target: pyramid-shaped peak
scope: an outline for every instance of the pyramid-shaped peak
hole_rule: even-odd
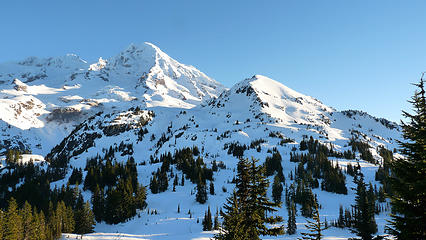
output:
[[[168,59],[168,55],[161,50],[160,48],[153,44],[148,42],[143,42],[145,43],[137,44],[131,43],[126,49],[119,54],[121,56],[125,55],[140,56],[146,57],[149,56],[156,57],[157,54],[163,57],[167,57]]]
[[[307,96],[296,91],[292,89],[277,81],[265,76],[261,75],[255,75],[252,77],[244,80],[234,86],[231,91],[233,90],[236,92],[241,92],[242,89],[249,87],[258,94],[264,94],[269,95],[280,98],[303,98],[307,97]]]

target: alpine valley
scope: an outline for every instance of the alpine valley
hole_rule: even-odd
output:
[[[81,200],[89,203],[97,221],[93,233],[86,234],[82,239],[211,239],[217,231],[211,227],[204,230],[202,223],[209,208],[219,223],[223,219],[218,213],[234,190],[239,158],[258,159],[257,165],[265,165],[267,179],[270,183],[267,192],[268,199],[282,203],[272,215],[282,216],[284,220],[281,224],[287,229],[289,201],[295,202],[297,231],[293,235],[265,236],[264,239],[296,239],[307,230],[304,224],[312,217],[312,206],[305,205],[314,199],[318,202],[321,221],[326,221],[329,227],[324,233],[326,239],[346,239],[354,236],[349,225],[341,219],[342,212],[349,218],[355,202],[356,185],[353,180],[357,171],[362,172],[367,188],[374,195],[377,235],[382,235],[390,212],[388,199],[384,198],[386,190],[386,162],[397,156],[398,140],[402,140],[401,127],[396,123],[355,110],[339,111],[314,98],[297,92],[266,76],[256,75],[240,81],[229,89],[192,66],[181,64],[149,42],[138,45],[131,45],[117,56],[89,63],[72,54],[60,57],[44,58],[30,57],[19,62],[0,63],[0,205],[6,209],[8,199],[13,196],[21,207],[26,200],[41,209],[49,207],[28,194],[31,182],[26,172],[30,166],[47,176],[46,183],[52,192],[71,191]],[[61,234],[63,239],[75,239],[78,232]],[[135,204],[123,205],[121,201],[125,194]],[[66,196],[51,194],[66,203]],[[273,185],[283,186],[277,195]],[[130,187],[121,191],[121,185]],[[129,171],[132,177],[123,176]]]

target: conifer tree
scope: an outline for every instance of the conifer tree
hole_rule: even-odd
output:
[[[207,194],[207,192],[205,184],[201,183],[198,183],[197,186],[196,201],[202,204],[206,203],[207,199],[208,199]]]
[[[215,230],[219,230],[220,225],[219,220],[219,215],[218,211],[217,211],[214,217],[214,221],[213,228]]]
[[[18,213],[18,207],[15,199],[13,197],[9,200],[9,204],[8,209],[6,215],[6,219],[4,225],[4,240],[21,240],[23,237],[22,220],[21,216]]]
[[[215,190],[213,181],[210,181],[209,192],[210,190],[210,195],[215,195]]]
[[[211,231],[212,229],[212,225],[213,225],[212,221],[212,217],[210,209],[210,207],[209,205],[207,212],[206,212],[202,222],[203,227],[203,231]]]
[[[32,208],[30,204],[26,201],[25,201],[23,209],[20,212],[21,217],[22,215],[22,223],[23,235],[23,239],[30,239],[34,234],[34,228],[33,221]]]
[[[75,225],[76,223],[75,229],[75,233],[80,234],[84,234],[93,232],[93,227],[95,223],[94,216],[92,210],[91,211],[89,202],[86,202],[83,206],[83,207],[77,210],[75,218]]]
[[[392,194],[391,198],[392,210],[390,225],[387,230],[398,239],[426,239],[426,193],[425,191],[426,185],[426,105],[424,79],[423,81],[423,74],[420,83],[414,85],[418,88],[409,102],[413,107],[414,113],[409,113],[403,110],[403,116],[407,118],[407,122],[401,122],[402,126],[403,136],[405,141],[399,143],[401,148],[401,152],[405,157],[401,159],[395,159],[391,164],[391,170],[393,175],[391,177],[391,184]]]
[[[318,240],[322,239],[323,235],[322,233],[326,228],[327,230],[326,223],[320,221],[320,219],[317,202],[314,203],[313,221],[309,220],[307,220],[307,224],[305,224],[306,228],[310,231],[307,233],[302,233],[303,237],[301,238],[304,240]]]
[[[242,209],[241,209],[237,195],[237,191],[236,193],[235,189],[231,196],[227,198],[225,205],[223,206],[224,210],[220,212],[223,218],[222,228],[220,229],[220,233],[215,235],[215,239],[222,240],[242,240],[249,239],[246,233],[242,227],[243,221]]]
[[[297,229],[296,220],[295,215],[296,217],[296,207],[294,202],[293,201],[289,204],[288,211],[288,215],[287,232],[290,236],[291,235],[295,234]]]
[[[274,181],[272,187],[272,196],[275,203],[281,203],[282,192],[283,190],[283,186],[281,182],[278,173],[276,176],[275,174]]]
[[[224,219],[221,233],[215,237],[218,239],[258,239],[262,235],[272,235],[274,236],[283,234],[283,227],[276,227],[268,228],[265,224],[275,224],[282,221],[281,217],[266,216],[267,213],[276,212],[275,207],[280,205],[269,201],[266,194],[269,184],[264,173],[264,166],[256,166],[256,161],[253,157],[252,160],[240,159],[237,166],[236,190],[228,199],[224,207],[225,211],[222,215]]]
[[[364,180],[362,173],[359,177],[355,177],[354,181],[357,185],[356,189],[355,204],[353,207],[354,211],[353,228],[351,231],[361,238],[363,240],[370,240],[373,238],[373,234],[377,232],[377,226],[374,215],[374,205],[375,205],[373,200],[369,198],[366,189],[366,185],[364,182]]]
[[[103,188],[101,189],[100,190],[99,185],[96,185],[95,190],[93,193],[92,198],[93,211],[95,218],[96,221],[99,222],[103,220],[104,219],[105,209],[105,200]]]

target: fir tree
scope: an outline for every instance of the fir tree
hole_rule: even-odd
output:
[[[228,197],[224,206],[224,211],[220,211],[223,218],[222,228],[220,229],[220,233],[215,235],[215,239],[222,240],[242,240],[249,239],[246,233],[242,227],[243,223],[243,219],[242,210],[240,206],[236,191],[234,191],[230,197]]]
[[[291,235],[295,234],[297,229],[296,220],[296,207],[294,202],[293,201],[289,204],[288,211],[288,215],[287,232],[290,236]]]
[[[95,190],[93,193],[92,198],[93,211],[95,218],[96,221],[99,222],[103,220],[104,219],[105,209],[105,200],[103,188],[101,189],[100,190],[99,185],[96,185]]]
[[[275,203],[281,203],[282,192],[283,190],[283,186],[281,182],[278,173],[276,176],[275,174],[274,181],[272,187],[272,196]]]
[[[355,204],[353,207],[354,209],[354,214],[352,234],[353,232],[363,240],[370,240],[373,238],[373,234],[377,232],[377,226],[374,215],[374,201],[371,199],[369,197],[366,190],[366,185],[364,182],[364,180],[362,173],[359,178],[355,177],[354,181],[357,185],[356,189]]]
[[[217,211],[214,217],[214,222],[213,229],[215,230],[219,230],[220,225],[219,220],[219,215],[218,211]]]
[[[22,210],[21,211],[20,215],[22,216],[22,221],[23,235],[23,239],[30,239],[34,234],[33,216],[32,212],[32,208],[30,204],[26,201]]]
[[[208,199],[207,194],[207,192],[205,184],[199,183],[198,182],[197,186],[196,201],[202,204],[206,203],[207,199]]]
[[[86,202],[83,206],[82,208],[78,209],[75,218],[76,218],[75,223],[76,224],[75,229],[75,233],[80,234],[84,234],[93,232],[93,230],[95,222],[93,213],[91,209],[90,210],[90,206],[89,202]]]
[[[210,190],[210,195],[215,195],[215,190],[213,181],[210,181],[209,192]]]
[[[305,224],[306,228],[310,231],[307,233],[302,233],[303,237],[301,238],[304,240],[318,240],[322,239],[323,235],[322,232],[326,229],[327,229],[326,223],[321,222],[320,219],[317,202],[316,201],[314,205],[313,220],[315,221],[307,220],[307,224]]]
[[[9,201],[9,206],[6,215],[6,217],[4,225],[4,240],[20,240],[23,238],[22,231],[23,233],[22,224],[22,219],[18,212],[18,207],[15,199],[11,198]]]
[[[212,229],[213,222],[212,221],[212,217],[210,209],[210,207],[209,205],[207,212],[206,212],[202,222],[203,227],[203,231],[211,231]]]
[[[266,216],[267,213],[275,212],[278,205],[268,200],[266,193],[269,184],[264,174],[264,167],[256,165],[256,160],[252,158],[252,160],[240,159],[237,166],[236,190],[228,199],[224,207],[225,211],[222,215],[224,219],[221,233],[214,237],[218,239],[258,239],[262,235],[272,235],[274,236],[283,234],[283,227],[276,227],[268,228],[265,224],[275,224],[282,221],[281,217]]]
[[[390,225],[387,230],[398,239],[426,239],[426,193],[425,191],[426,185],[426,108],[425,89],[423,75],[419,83],[414,85],[419,88],[409,102],[413,105],[414,114],[403,111],[403,115],[408,119],[408,122],[402,122],[402,129],[405,142],[400,142],[401,152],[405,158],[394,160],[391,164],[392,176],[391,181],[392,197],[391,195],[392,212]]]

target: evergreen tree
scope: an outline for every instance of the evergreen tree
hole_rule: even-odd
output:
[[[20,240],[23,238],[22,219],[18,212],[18,207],[15,199],[11,198],[9,201],[9,206],[6,215],[6,217],[4,225],[4,240]]]
[[[220,233],[215,235],[215,239],[222,240],[242,240],[249,239],[246,233],[242,227],[243,225],[243,219],[242,210],[240,206],[236,191],[235,189],[231,196],[227,198],[226,202],[223,208],[226,211],[220,211],[223,218],[222,228],[220,229]]]
[[[224,207],[225,211],[222,215],[224,219],[221,233],[214,237],[218,239],[260,239],[259,236],[264,235],[272,235],[274,236],[283,234],[283,227],[276,227],[268,228],[265,224],[275,224],[282,221],[281,217],[266,216],[267,213],[275,212],[278,204],[269,201],[266,194],[269,184],[264,173],[264,167],[256,165],[256,160],[252,158],[252,160],[240,159],[237,166],[236,190],[228,200]]]
[[[282,192],[283,190],[283,186],[281,182],[278,173],[276,176],[275,174],[274,181],[272,187],[272,196],[275,203],[281,203]]]
[[[87,202],[81,207],[83,208],[77,209],[77,211],[75,217],[75,233],[80,234],[84,234],[93,232],[93,230],[95,222],[93,213],[91,209],[90,210],[90,206],[89,202]]]
[[[36,211],[34,211],[35,220],[34,223],[35,221],[34,227],[35,225],[35,235],[34,233],[35,238],[33,239],[38,240],[43,240],[47,239],[47,228],[45,218],[43,211],[41,211],[38,215]]]
[[[99,222],[103,220],[104,219],[105,209],[105,200],[103,188],[101,189],[100,190],[99,185],[96,185],[95,190],[93,193],[92,198],[93,211],[95,218],[96,221]]]
[[[313,219],[315,221],[307,220],[307,224],[305,224],[306,228],[310,231],[307,233],[302,233],[303,237],[301,238],[304,240],[318,240],[322,239],[323,235],[322,232],[326,229],[327,229],[326,223],[321,222],[320,219],[318,208],[318,204],[315,202],[314,206]]]
[[[377,226],[374,215],[374,207],[375,205],[374,200],[370,199],[367,193],[366,188],[366,184],[364,183],[364,179],[362,173],[359,177],[355,177],[354,181],[357,185],[356,189],[355,204],[353,207],[354,211],[354,216],[353,222],[354,220],[353,226],[352,233],[354,233],[358,236],[363,240],[370,240],[373,238],[373,234],[377,232]]]
[[[34,234],[33,216],[32,212],[32,208],[30,204],[26,201],[22,210],[21,211],[20,215],[22,216],[22,223],[23,235],[23,239],[30,239]]]
[[[215,190],[213,181],[210,181],[209,192],[210,190],[210,195],[215,195]]]
[[[215,230],[219,230],[220,225],[219,220],[219,215],[218,211],[217,211],[214,217],[214,222],[213,229]]]
[[[212,225],[213,225],[212,221],[212,217],[210,209],[210,207],[209,205],[207,212],[206,212],[202,222],[203,227],[203,231],[211,231],[212,229]]]
[[[288,215],[287,232],[290,236],[291,235],[295,234],[297,229],[296,220],[296,207],[294,202],[292,201],[289,206],[288,209]]]
[[[425,193],[426,184],[426,105],[424,81],[422,76],[420,83],[414,85],[419,88],[409,102],[413,105],[414,114],[403,111],[403,115],[408,119],[408,122],[402,122],[402,129],[405,142],[400,142],[401,152],[405,158],[394,160],[391,164],[391,168],[393,175],[391,179],[391,185],[392,193],[391,198],[392,210],[390,226],[388,228],[389,232],[394,235],[398,239],[426,239],[426,191]]]
[[[197,186],[196,201],[202,204],[206,203],[207,199],[208,199],[207,194],[207,192],[205,184],[201,183],[198,183]]]

